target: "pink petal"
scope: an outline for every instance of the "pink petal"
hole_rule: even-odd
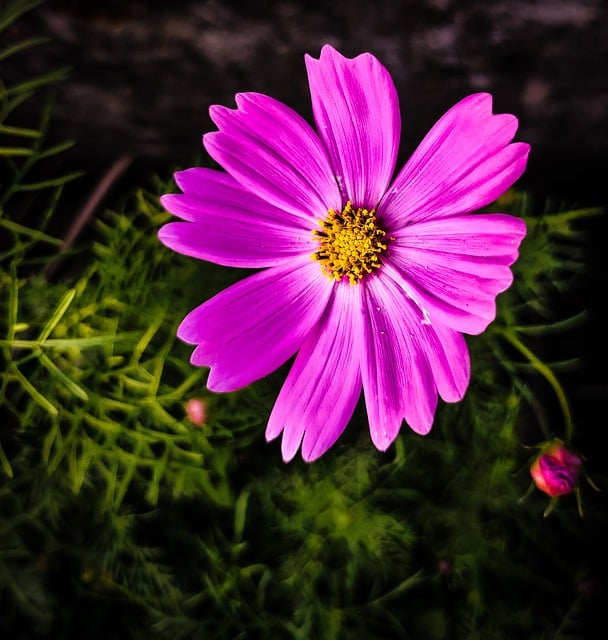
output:
[[[325,216],[329,208],[339,209],[341,205],[340,194],[326,153],[318,136],[303,118],[287,106],[267,96],[254,93],[243,93],[236,96],[237,110],[216,106],[211,107],[210,114],[219,131],[204,135],[204,144],[211,157],[230,173],[243,187],[277,207],[302,218],[310,224]]]
[[[386,264],[379,273],[368,277],[365,282],[365,354],[362,364],[362,379],[371,436],[376,448],[385,451],[397,436],[404,418],[412,429],[418,433],[425,434],[431,429],[437,402],[437,391],[429,361],[429,349],[428,328],[425,324],[425,317],[399,286],[399,275]]]
[[[204,223],[173,222],[165,225],[159,230],[158,237],[168,247],[182,254],[228,267],[256,268],[273,266],[284,263],[304,254],[313,253],[318,246],[314,243],[310,232],[297,234],[293,230],[252,223],[244,224],[225,218],[219,227],[211,218]]]
[[[386,260],[397,268],[408,288],[409,295],[425,312],[432,322],[439,321],[457,331],[472,334],[481,333],[495,317],[496,310],[495,299],[498,294],[508,288],[513,279],[509,266],[517,259],[519,246],[525,234],[525,223],[520,219],[502,214],[460,216],[414,224],[400,230],[391,243]]]
[[[161,203],[172,214],[190,222],[204,222],[211,216],[218,220],[222,220],[227,217],[233,220],[248,222],[260,222],[287,227],[298,227],[310,233],[310,223],[299,216],[294,216],[281,208],[275,207],[245,188],[231,176],[225,172],[204,168],[196,167],[174,173],[174,179],[184,194],[168,194],[161,197]]]
[[[207,385],[210,390],[224,392],[241,388],[273,371],[295,353],[319,321],[328,302],[332,287],[315,262],[305,257],[289,264],[270,268],[246,278],[218,294],[188,314],[178,329],[178,337],[186,342],[198,345],[194,351],[191,360],[194,365],[211,367]]]
[[[457,402],[462,400],[470,382],[471,369],[469,351],[463,335],[438,322],[425,326],[425,332],[428,340],[426,352],[438,392],[445,402]]]
[[[303,220],[267,203],[242,187],[236,180],[226,173],[204,168],[194,168],[174,174],[176,181],[185,194],[169,194],[161,197],[161,203],[169,211],[187,221],[170,223],[161,228],[158,235],[165,245],[180,253],[226,266],[253,268],[272,266],[291,259],[295,256],[314,252],[316,246],[309,227]]]
[[[300,350],[277,399],[269,420],[266,432],[266,440],[273,440],[283,431],[282,454],[285,461],[292,460],[302,441],[302,457],[308,462],[315,460],[331,447],[343,431],[352,415],[361,391],[360,360],[362,347],[361,342],[360,288],[347,285],[335,285],[333,298],[325,313]]]
[[[398,175],[378,207],[378,215],[384,219],[386,227],[396,230],[409,223],[473,211],[492,202],[517,180],[525,169],[530,146],[523,143],[509,144],[517,130],[517,119],[511,114],[492,115],[492,97],[488,94],[474,94],[456,104],[432,128]]]
[[[386,189],[393,174],[398,150],[401,123],[397,93],[389,73],[373,55],[365,53],[348,60],[330,46],[324,45],[319,60],[305,55],[314,115],[318,131],[328,150],[344,200],[351,200],[356,207],[375,207]]]

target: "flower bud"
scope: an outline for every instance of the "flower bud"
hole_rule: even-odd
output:
[[[204,400],[197,398],[191,398],[186,404],[185,408],[188,419],[194,424],[201,427],[206,421],[207,417],[206,412],[206,406]]]
[[[581,466],[581,458],[571,451],[567,449],[562,441],[557,438],[545,445],[532,464],[530,471],[534,483],[538,489],[553,497],[571,493],[578,485]]]

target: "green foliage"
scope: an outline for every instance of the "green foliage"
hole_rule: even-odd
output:
[[[50,269],[64,243],[48,229],[61,204],[61,193],[76,172],[41,179],[47,162],[69,145],[45,146],[52,109],[43,99],[38,127],[21,126],[17,107],[46,93],[46,86],[63,77],[65,70],[0,90],[2,153],[0,303],[0,635],[13,638],[328,638],[498,639],[587,637],[594,548],[599,548],[602,513],[591,504],[583,522],[568,499],[544,520],[542,495],[520,501],[529,481],[525,444],[541,427],[550,435],[561,430],[548,420],[533,377],[541,373],[564,417],[566,436],[572,436],[572,416],[559,371],[581,365],[576,359],[550,363],[538,354],[585,321],[584,310],[564,318],[563,303],[584,276],[586,222],[595,210],[537,212],[526,194],[510,194],[500,207],[525,217],[529,232],[516,265],[514,286],[499,297],[498,318],[487,333],[469,339],[473,365],[472,385],[462,403],[440,406],[432,433],[423,439],[405,429],[388,453],[377,453],[369,439],[364,409],[360,406],[340,443],[314,465],[281,463],[278,445],[263,442],[264,425],[283,376],[282,371],[238,393],[215,395],[205,390],[206,371],[188,364],[190,349],[175,339],[176,326],[186,312],[243,274],[175,255],[161,246],[155,232],[167,219],[158,196],[174,187],[159,180],[136,190],[123,206],[102,213],[56,277]],[[0,7],[0,32],[36,3],[17,1]],[[185,402],[200,397],[206,405],[207,421],[201,426],[187,419]],[[14,42],[0,52],[2,61],[42,41]]]
[[[512,269],[516,284],[499,297],[498,319],[489,329],[488,335],[494,355],[509,372],[521,393],[531,405],[547,440],[555,434],[541,402],[529,386],[526,377],[521,374],[531,370],[541,375],[552,389],[559,404],[564,423],[564,438],[568,443],[573,437],[572,417],[565,391],[557,376],[560,371],[574,370],[582,365],[579,354],[547,362],[545,358],[536,354],[533,348],[543,337],[566,335],[586,324],[588,317],[587,309],[577,309],[575,301],[586,276],[587,236],[586,227],[590,219],[604,213],[601,208],[553,210],[549,201],[541,215],[530,215],[533,205],[526,194],[509,194],[511,212],[526,219],[528,233],[523,243],[520,257]],[[563,313],[565,309],[574,309],[570,316]]]
[[[187,354],[183,350],[171,355],[176,322],[166,316],[175,294],[172,283],[188,281],[189,274],[167,281],[158,276],[171,257],[159,252],[149,209],[151,197],[139,194],[136,202],[142,213],[132,219],[108,212],[106,221],[99,223],[99,238],[92,249],[97,260],[69,287],[48,288],[42,282],[10,303],[18,309],[17,324],[21,315],[31,317],[49,295],[58,302],[34,339],[14,341],[21,357],[12,361],[16,369],[24,361],[37,360],[39,367],[28,377],[33,389],[29,392],[37,406],[29,408],[31,421],[44,426],[43,457],[49,471],[67,472],[72,490],[77,493],[90,475],[105,478],[106,501],[118,507],[134,478],[146,486],[147,499],[155,503],[161,483],[168,478],[174,495],[200,493],[224,505],[230,499],[225,480],[227,452],[213,447],[203,431],[184,423],[183,399],[203,386],[202,372],[189,366]],[[133,248],[147,244],[157,249],[154,257]],[[233,435],[226,429],[224,439],[233,440]]]

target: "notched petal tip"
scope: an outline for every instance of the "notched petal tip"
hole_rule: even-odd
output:
[[[237,110],[247,113],[247,107],[250,105],[254,107],[261,102],[267,101],[271,103],[276,102],[273,98],[259,92],[239,92],[235,94],[235,102],[237,106]]]
[[[331,444],[330,446],[323,448],[311,449],[310,451],[306,451],[303,447],[302,452],[302,458],[305,462],[309,464],[317,460],[331,448]]]
[[[462,99],[457,103],[456,103],[455,107],[468,105],[469,106],[475,104],[486,107],[490,112],[493,104],[493,96],[488,92],[478,92],[476,93],[470,94]]]
[[[193,335],[196,330],[192,325],[189,313],[180,324],[176,332],[176,336],[182,341],[188,344],[196,345],[199,341]],[[190,360],[191,364],[199,364],[195,361],[196,355],[196,349],[192,354]]]
[[[339,62],[358,60],[358,61],[367,59],[372,60],[379,60],[371,52],[363,52],[351,57],[344,55],[333,46],[329,44],[324,44],[321,48],[319,58],[315,58],[308,54],[305,54],[305,60],[310,60],[314,62],[323,62],[325,60],[332,58]]]
[[[452,110],[462,111],[473,110],[477,111],[477,117],[488,116],[495,118],[501,118],[515,124],[517,129],[518,120],[516,116],[510,113],[494,113],[493,108],[493,104],[494,100],[493,95],[488,92],[478,92],[467,96],[455,104],[448,112]]]
[[[164,245],[167,246],[166,242],[164,240],[163,236],[163,232],[164,226],[157,230],[157,237],[160,242]]]
[[[510,233],[513,237],[513,242],[519,245],[527,233],[527,227],[526,223],[524,219],[506,214],[501,214],[508,218],[511,228]],[[500,214],[494,214],[497,215],[502,215]]]
[[[375,430],[370,431],[370,435],[375,448],[382,452],[386,452],[390,447],[396,439],[400,431],[403,421],[401,421],[400,427],[394,434],[390,435],[383,433],[379,433]]]
[[[302,434],[300,434],[299,438],[289,440],[284,436],[281,443],[281,450],[282,460],[286,463],[291,462],[295,457],[300,447],[302,439]]]
[[[171,235],[171,229],[169,228],[172,223],[167,223],[158,229],[157,236],[161,243],[171,249],[170,243]]]
[[[304,427],[302,422],[291,422],[289,417],[284,417],[275,411],[273,411],[269,419],[265,433],[265,438],[266,442],[270,442],[282,435],[280,446],[282,459],[285,463],[289,463],[296,455],[300,447],[304,433]]]
[[[160,204],[167,212],[176,217],[189,222],[194,221],[197,212],[200,207],[194,198],[185,196],[182,194],[177,193],[175,194],[166,194],[160,197]]]
[[[236,109],[232,109],[223,105],[211,105],[208,110],[209,115],[212,121],[216,126],[220,126],[217,120],[222,120],[223,116],[232,112],[236,111]],[[206,137],[203,135],[203,139]]]
[[[412,430],[419,435],[424,436],[428,435],[432,429],[433,423],[434,422],[430,422],[430,423],[422,425],[414,425],[416,426],[409,425]]]
[[[185,193],[187,190],[187,184],[191,181],[193,176],[200,172],[200,168],[196,167],[186,169],[177,171],[173,174],[173,178],[176,184],[181,191]]]
[[[523,163],[523,166],[521,170],[520,176],[525,170],[531,149],[531,145],[527,143],[523,142],[515,142],[510,145],[511,147],[516,149],[519,151],[519,155],[517,159],[520,163]],[[517,122],[517,119],[514,115],[513,117]]]
[[[181,239],[183,234],[180,231],[180,227],[187,227],[189,223],[181,222],[169,222],[158,229],[157,236],[160,242],[166,247],[177,253],[188,256],[192,256],[192,252],[188,250],[188,247],[184,245]]]
[[[328,57],[333,57],[333,56],[344,59],[344,56],[335,48],[329,44],[324,44],[321,48],[319,53],[319,57],[317,58],[305,52],[304,58],[306,63],[310,62],[315,63],[320,62],[323,58]]]
[[[203,146],[209,155],[213,155],[212,154],[214,150],[217,145],[217,138],[221,136],[221,131],[211,131],[213,132],[208,132],[202,135],[202,138],[201,138]]]
[[[173,198],[173,197],[178,194],[165,194],[160,197],[160,203],[163,208],[171,213],[171,205]]]
[[[328,425],[321,428],[318,425],[314,428],[306,430],[302,439],[301,448],[302,459],[308,463],[313,462],[325,454],[331,448],[332,448],[350,421],[350,417],[345,417],[340,425],[335,425],[332,427]]]

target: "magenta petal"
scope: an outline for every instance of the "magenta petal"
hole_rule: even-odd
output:
[[[310,232],[298,234],[292,230],[283,228],[275,228],[258,223],[238,223],[226,218],[219,224],[210,219],[204,223],[175,222],[164,225],[158,232],[159,239],[168,247],[179,253],[225,266],[248,268],[256,268],[274,266],[290,260],[297,256],[314,252],[315,245]]]
[[[393,232],[408,223],[474,211],[492,202],[521,176],[526,167],[529,145],[522,143],[509,144],[517,130],[517,119],[511,114],[492,115],[492,97],[488,94],[475,94],[464,99],[451,108],[432,128],[391,185],[378,208],[378,213]]]
[[[170,212],[186,221],[170,223],[161,228],[158,235],[165,245],[180,253],[226,266],[256,268],[276,265],[299,255],[313,253],[316,245],[313,240],[309,224],[305,224],[303,220],[271,205],[245,189],[233,178],[226,173],[203,168],[194,168],[174,174],[176,181],[185,193],[181,194],[168,194],[161,197],[161,203]]]
[[[390,262],[397,267],[402,277],[408,284],[410,296],[428,315],[432,321],[438,320],[454,330],[477,335],[494,319],[496,311],[495,297],[512,283],[512,274],[509,267],[517,258],[519,245],[525,234],[525,224],[521,219],[502,214],[470,215],[434,220],[411,225],[400,230],[390,246]]]
[[[428,342],[426,350],[436,387],[440,395],[445,402],[458,402],[463,398],[470,381],[471,368],[469,351],[465,340],[462,334],[447,327],[438,322],[424,326]]]
[[[366,53],[349,60],[327,44],[322,50],[319,61],[307,55],[305,59],[308,73],[314,115],[319,134],[327,146],[338,182],[342,186],[344,200],[351,200],[356,207],[375,207],[386,189],[393,174],[399,145],[401,121],[397,93],[389,73],[373,55]]]
[[[211,367],[207,385],[210,390],[223,392],[238,389],[270,373],[295,353],[318,322],[323,313],[331,292],[331,285],[316,263],[306,257],[286,265],[270,268],[246,278],[218,294],[188,314],[178,329],[178,336],[186,342],[197,345],[191,359],[193,364]]]
[[[459,102],[436,123],[391,184],[399,145],[401,119],[396,91],[389,72],[368,52],[350,60],[326,45],[317,59],[305,56],[317,132],[291,108],[267,96],[250,92],[236,95],[236,110],[214,105],[209,112],[218,129],[202,139],[209,154],[227,173],[198,167],[174,175],[183,193],[162,196],[162,205],[183,221],[166,224],[159,232],[160,240],[179,253],[229,266],[265,269],[226,289],[189,313],[178,329],[178,337],[195,346],[191,363],[209,368],[208,388],[217,392],[233,391],[269,374],[297,353],[269,419],[265,437],[270,440],[282,435],[281,452],[287,462],[301,449],[304,461],[313,461],[329,449],[346,429],[363,387],[372,440],[377,448],[385,451],[396,438],[404,421],[420,435],[431,431],[439,396],[449,403],[461,400],[468,386],[471,372],[469,353],[463,333],[480,334],[495,317],[497,295],[512,283],[512,266],[526,231],[524,221],[504,214],[465,215],[492,202],[518,179],[526,167],[529,145],[513,142],[518,120],[510,114],[492,114],[492,96],[478,93]],[[369,258],[345,253],[377,250],[372,220],[353,230],[347,215],[326,221],[333,229],[315,240],[312,232],[332,209],[340,212],[348,199],[357,208],[376,209],[379,226],[386,235],[379,268],[354,285],[329,280],[311,256],[322,242],[319,255],[340,264]]]
[[[260,221],[264,224],[300,228],[310,233],[310,222],[302,220],[301,216],[294,216],[281,208],[275,207],[245,188],[231,176],[225,172],[204,168],[196,167],[174,173],[174,179],[184,194],[168,194],[161,197],[161,203],[172,214],[186,221],[203,223],[211,217],[215,220],[227,219],[252,223]]]
[[[425,434],[431,429],[437,402],[437,391],[427,353],[429,342],[425,317],[399,286],[397,274],[385,264],[380,273],[368,277],[365,284],[365,354],[362,364],[362,379],[371,437],[376,447],[386,451],[397,435],[404,418],[416,433]]]
[[[204,144],[211,157],[230,173],[244,187],[273,205],[313,223],[326,215],[329,208],[340,208],[341,200],[338,188],[324,148],[318,136],[303,118],[287,106],[267,96],[254,93],[243,93],[236,96],[237,110],[218,106],[211,107],[210,114],[219,131],[204,135]]]
[[[292,460],[302,442],[302,457],[308,462],[315,460],[331,447],[343,431],[352,415],[361,391],[360,360],[362,350],[361,335],[360,288],[347,285],[335,285],[333,298],[324,315],[304,343],[281,390],[270,417],[266,432],[266,440],[273,440],[283,431],[282,454],[285,461]]]

